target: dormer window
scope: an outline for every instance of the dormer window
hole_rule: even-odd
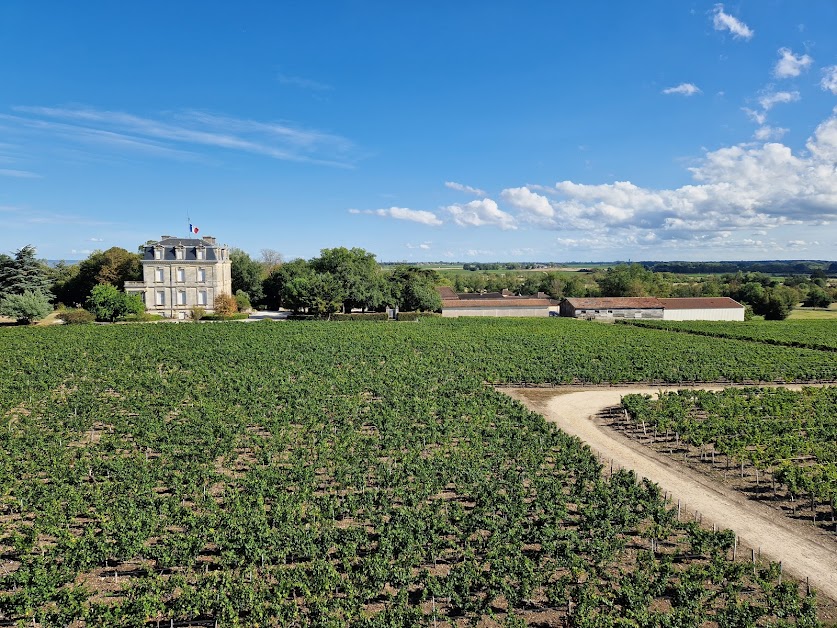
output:
[[[205,259],[205,250],[201,247],[197,247],[196,250],[196,258],[197,260],[201,260]]]
[[[176,259],[180,260],[184,259],[184,248],[182,247],[176,247],[175,250],[175,255]]]
[[[154,249],[154,258],[155,260],[159,260],[163,258],[163,249],[158,247]]]

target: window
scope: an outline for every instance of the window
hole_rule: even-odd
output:
[[[156,291],[156,302],[155,300],[156,305],[160,306],[165,305],[165,291],[161,290],[157,290],[159,291]]]
[[[184,250],[182,247],[178,247],[175,249],[175,253],[176,259],[180,260],[184,259]]]
[[[203,290],[199,291],[198,292],[198,305],[204,306],[207,305],[207,291]]]
[[[185,282],[185,269],[183,268],[178,268],[176,271],[176,278],[177,282]]]
[[[159,248],[155,248],[154,253],[154,257],[157,261],[158,260],[162,259],[162,255],[163,251]]]
[[[198,268],[197,274],[197,278],[198,282],[205,282],[206,280],[206,269],[204,268]]]
[[[196,259],[201,260],[205,259],[203,258],[205,253],[203,248],[196,248]]]
[[[155,271],[155,278],[156,282],[163,282],[165,278],[164,268],[156,268]]]
[[[187,303],[187,296],[186,291],[178,291],[178,305],[186,305]]]

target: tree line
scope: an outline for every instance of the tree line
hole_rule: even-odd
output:
[[[230,250],[233,302],[240,308],[284,309],[320,317],[353,311],[381,312],[390,307],[405,311],[438,311],[442,306],[436,287],[446,284],[458,292],[499,292],[505,289],[517,294],[545,293],[552,298],[609,296],[702,297],[728,296],[748,306],[748,312],[778,321],[786,317],[795,305],[801,303],[810,307],[827,307],[837,299],[837,291],[822,268],[781,278],[758,272],[738,272],[697,276],[655,271],[641,264],[624,264],[582,272],[512,269],[507,272],[481,272],[473,270],[441,274],[430,268],[405,264],[381,265],[374,254],[360,248],[324,248],[316,258],[284,261],[279,251],[264,248],[257,260],[238,247]],[[43,318],[57,305],[89,309],[98,320],[113,320],[130,315],[138,315],[144,310],[140,298],[124,294],[124,282],[142,280],[142,255],[117,247],[95,252],[77,264],[58,263],[52,267],[37,259],[35,248],[27,244],[12,256],[0,254],[0,314],[25,323]]]
[[[827,307],[837,299],[837,288],[830,284],[825,271],[817,268],[809,274],[796,274],[781,278],[758,272],[738,272],[697,276],[654,271],[636,262],[582,272],[546,271],[491,273],[468,271],[449,274],[445,277],[456,292],[499,292],[505,289],[520,294],[534,294],[542,291],[555,299],[567,297],[714,297],[727,296],[748,306],[751,313],[773,321],[786,318],[794,306],[800,303],[809,307]]]

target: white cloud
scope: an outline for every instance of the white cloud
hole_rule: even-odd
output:
[[[541,195],[534,193],[526,187],[504,189],[500,194],[504,201],[521,211],[524,217],[536,223],[540,219],[553,219],[555,212],[548,198]]]
[[[691,83],[682,83],[674,87],[670,87],[662,90],[662,93],[668,95],[679,95],[690,96],[702,93],[702,91],[695,85]]]
[[[371,210],[348,209],[348,212],[352,214],[366,214],[414,222],[430,226],[438,226],[444,223],[432,212],[423,210],[413,210],[408,208],[396,207],[390,207],[390,208]]]
[[[432,248],[432,242],[423,242],[419,244],[406,243],[406,247],[409,249],[413,249],[428,250]]]
[[[755,241],[736,240],[735,232],[762,233],[782,225],[819,225],[837,219],[837,112],[836,108],[832,115],[818,126],[806,144],[806,151],[796,154],[782,143],[767,141],[760,145],[745,143],[708,152],[691,171],[694,182],[671,190],[644,188],[627,181],[595,185],[563,180],[550,187],[534,186],[504,190],[501,197],[516,210],[515,217],[519,222],[566,233],[560,245],[575,248],[666,246],[695,245],[756,246]],[[785,130],[766,127],[760,130],[766,140],[782,134]],[[762,245],[774,248],[773,242],[759,238]]]
[[[785,91],[775,92],[771,90],[768,90],[760,96],[758,101],[765,112],[768,111],[777,104],[784,104],[794,102],[800,100],[800,94],[796,91],[791,92]]]
[[[728,30],[736,38],[741,38],[747,40],[751,39],[754,35],[754,31],[741,21],[731,15],[724,12],[723,8],[723,4],[716,4],[713,13],[713,23],[715,30],[719,31]]]
[[[823,90],[829,91],[837,96],[837,65],[822,68],[823,76],[820,82],[820,85]]]
[[[454,204],[445,208],[451,215],[456,224],[462,226],[497,226],[504,230],[516,229],[515,220],[511,215],[499,209],[497,203],[491,199],[473,200],[466,204]]]
[[[774,76],[778,78],[790,78],[799,76],[801,72],[808,69],[814,60],[808,54],[796,55],[788,48],[783,47],[778,50],[780,58],[773,70]]]
[[[447,188],[466,193],[472,194],[478,196],[486,196],[487,193],[484,190],[466,185],[455,182],[447,181],[444,184]]]
[[[92,237],[88,239],[88,241],[93,242],[103,242],[104,240],[105,239],[101,238]]]
[[[788,128],[772,127],[768,125],[764,125],[757,129],[754,134],[754,139],[761,141],[774,140],[779,140],[788,132]]]
[[[42,175],[32,172],[23,170],[11,169],[0,169],[0,176],[10,177],[15,178],[42,178]]]

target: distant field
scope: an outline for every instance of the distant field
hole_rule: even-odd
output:
[[[795,308],[791,313],[787,320],[837,320],[837,304],[833,304],[827,309],[799,308]]]
[[[769,344],[837,351],[837,311],[833,315],[821,318],[816,317],[791,319],[779,321],[718,322],[714,321],[626,321],[629,325],[707,336],[750,340]]]

